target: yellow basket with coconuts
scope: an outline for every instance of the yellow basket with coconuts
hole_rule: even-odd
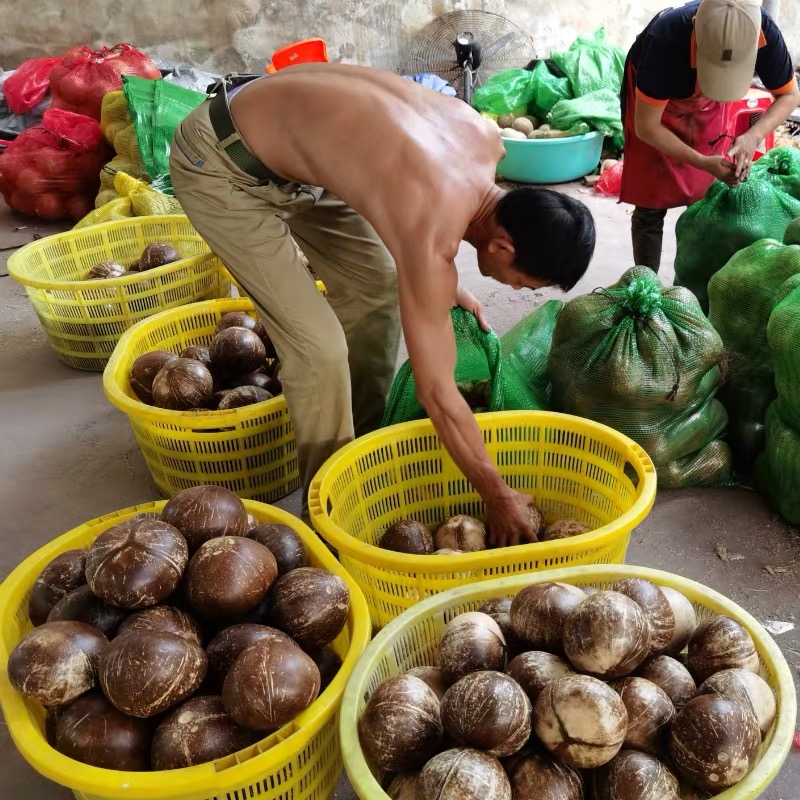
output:
[[[602,590],[623,579],[638,578],[678,591],[692,603],[699,624],[714,615],[724,615],[736,621],[750,634],[758,654],[760,674],[775,695],[777,710],[774,721],[764,736],[755,767],[733,787],[714,795],[715,800],[755,800],[778,774],[791,748],[797,708],[794,684],[790,668],[770,635],[751,615],[723,596],[698,583],[667,572],[624,565],[598,565],[558,569],[544,574],[515,576],[489,580],[447,591],[418,604],[387,625],[373,640],[360,659],[346,688],[340,716],[341,743],[346,771],[360,800],[388,800],[379,780],[385,777],[372,771],[364,755],[358,736],[358,722],[371,696],[384,681],[422,666],[439,665],[439,641],[447,623],[459,614],[476,610],[489,599],[499,597],[512,598],[529,586],[553,581]]]
[[[8,261],[9,274],[24,287],[52,347],[65,364],[80,369],[102,371],[123,333],[139,321],[164,310],[198,301],[230,296],[230,276],[220,260],[215,257],[184,215],[135,218],[110,222],[47,237],[30,243],[13,254]],[[153,269],[100,280],[85,280],[89,270],[101,261],[114,261],[128,267],[136,262],[147,245],[156,242],[170,243],[181,255],[181,260]]]
[[[160,512],[166,501],[136,506],[102,516],[65,533],[26,559],[3,583],[0,592],[0,702],[8,729],[20,752],[33,768],[49,779],[72,790],[79,800],[109,800],[121,798],[140,800],[202,800],[258,797],[267,800],[328,800],[334,791],[342,769],[338,729],[338,712],[344,687],[369,639],[370,632],[365,601],[357,586],[309,528],[291,515],[273,507],[245,500],[246,509],[261,523],[278,523],[291,527],[303,540],[311,563],[343,578],[350,590],[350,606],[346,626],[331,646],[344,662],[335,678],[316,701],[290,723],[253,745],[223,759],[193,767],[160,772],[125,772],[88,766],[59,753],[46,742],[44,711],[38,704],[27,700],[8,682],[7,665],[11,651],[32,626],[28,616],[28,596],[40,572],[55,557],[68,549],[88,547],[103,531],[141,512]]]
[[[103,379],[105,393],[110,402],[127,415],[157,488],[167,498],[191,486],[210,484],[224,485],[242,497],[271,502],[292,492],[300,486],[295,439],[285,399],[280,395],[269,400],[244,407],[213,411],[178,411],[150,406],[139,400],[130,385],[129,375],[132,363],[139,356],[159,348],[179,354],[188,345],[209,345],[222,316],[235,310],[256,315],[251,300],[241,298],[201,302],[163,312],[139,323],[124,334],[106,368]]]
[[[539,571],[570,565],[624,562],[631,531],[648,515],[656,496],[656,471],[645,451],[628,437],[601,424],[578,417],[544,411],[515,411],[476,415],[488,453],[511,488],[531,494],[548,522],[570,518],[585,524],[591,532],[571,538],[455,555],[409,555],[376,546],[387,526],[401,519],[415,519],[432,528],[457,513],[481,518],[484,510],[482,500],[451,459],[429,420],[399,424],[362,437],[334,454],[315,476],[308,499],[313,525],[328,543],[338,549],[341,561],[365,593],[375,627],[381,627],[418,602],[439,592],[495,576]]]

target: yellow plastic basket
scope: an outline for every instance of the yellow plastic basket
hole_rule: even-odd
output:
[[[679,590],[693,603],[700,621],[714,614],[724,614],[740,622],[754,639],[761,662],[761,675],[776,693],[778,708],[776,721],[764,741],[759,762],[751,773],[736,786],[716,796],[714,800],[755,800],[778,774],[791,748],[797,707],[792,674],[783,656],[771,637],[751,615],[723,596],[698,583],[667,572],[623,565],[568,567],[539,575],[521,575],[491,580],[451,590],[426,600],[396,619],[381,631],[367,648],[356,667],[345,691],[340,718],[340,730],[345,769],[360,800],[387,800],[388,796],[368,766],[358,741],[357,722],[370,696],[383,681],[419,666],[436,664],[438,660],[438,641],[447,622],[461,612],[473,611],[488,599],[498,596],[512,597],[527,586],[546,581],[561,581],[581,586],[588,585],[603,589],[622,578],[639,577]]]
[[[245,501],[246,508],[261,522],[281,523],[295,530],[305,543],[312,564],[341,576],[350,588],[351,603],[347,624],[332,646],[344,663],[334,681],[305,712],[255,745],[223,759],[195,767],[166,772],[134,773],[94,768],[63,756],[48,745],[44,733],[44,715],[40,705],[27,701],[8,683],[7,662],[10,652],[31,626],[26,609],[29,593],[37,576],[48,562],[67,549],[88,546],[101,532],[141,511],[161,511],[165,500],[119,511],[97,518],[64,534],[26,559],[0,586],[0,702],[10,734],[24,758],[43,776],[72,790],[79,800],[240,800],[257,797],[266,800],[327,800],[332,796],[342,769],[337,719],[342,693],[357,661],[369,641],[369,625],[365,601],[357,586],[309,528],[291,515],[276,508],[252,501]]]
[[[255,314],[253,304],[245,298],[202,302],[163,312],[139,323],[124,334],[106,368],[102,379],[108,400],[127,415],[157,487],[167,498],[188,487],[207,483],[223,485],[244,497],[270,502],[289,494],[300,486],[295,438],[283,395],[259,404],[223,411],[193,412],[168,410],[147,405],[138,400],[129,383],[130,366],[139,355],[157,349],[164,349],[177,353],[190,344],[209,345],[221,316],[231,311],[245,311]]]
[[[543,570],[569,565],[624,562],[631,531],[648,515],[656,495],[656,472],[646,452],[631,439],[603,425],[581,418],[549,412],[501,412],[476,416],[487,450],[506,482],[514,489],[532,494],[548,521],[570,517],[586,523],[593,532],[574,538],[448,557],[405,555],[376,547],[384,529],[398,519],[412,518],[432,527],[458,513],[482,517],[485,509],[480,497],[453,462],[428,419],[389,427],[355,441],[330,458],[315,477],[310,493],[310,512],[314,528],[340,552],[340,560],[364,591],[375,626],[381,627],[420,600],[439,592],[494,576]]]
[[[64,363],[75,368],[102,371],[122,334],[135,323],[160,311],[200,300],[227,297],[230,293],[230,278],[221,261],[215,257],[184,215],[131,218],[51,236],[31,243],[13,254],[8,261],[9,274],[23,285],[53,349]],[[180,261],[142,273],[100,281],[82,280],[92,266],[103,260],[113,260],[127,266],[135,262],[147,244],[158,241],[171,243],[184,257]]]

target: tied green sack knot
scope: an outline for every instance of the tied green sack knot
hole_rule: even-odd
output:
[[[631,280],[629,284],[622,290],[622,305],[624,309],[642,317],[650,317],[661,308],[663,296],[660,282],[656,279],[638,277]]]
[[[787,153],[782,153],[775,158],[774,166],[770,167],[769,172],[772,174],[786,176],[791,175],[793,168],[792,159]]]

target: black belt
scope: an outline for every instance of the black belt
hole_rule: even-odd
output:
[[[246,146],[237,131],[229,109],[227,93],[227,88],[243,84],[262,76],[236,76],[227,77],[216,86],[216,91],[209,101],[209,118],[213,129],[219,141],[223,142],[231,137],[236,136],[234,140],[223,148],[226,153],[238,168],[263,183],[270,182],[280,186],[290,183],[275,173],[260,161]]]

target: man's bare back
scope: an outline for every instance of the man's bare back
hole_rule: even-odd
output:
[[[419,215],[445,211],[450,233],[460,239],[494,182],[497,164],[505,153],[496,129],[462,101],[422,88],[392,73],[353,65],[316,64],[296,66],[245,86],[231,100],[231,113],[240,132],[253,153],[276,173],[297,183],[323,186],[362,214],[373,226],[396,258],[405,238],[419,234]]]

